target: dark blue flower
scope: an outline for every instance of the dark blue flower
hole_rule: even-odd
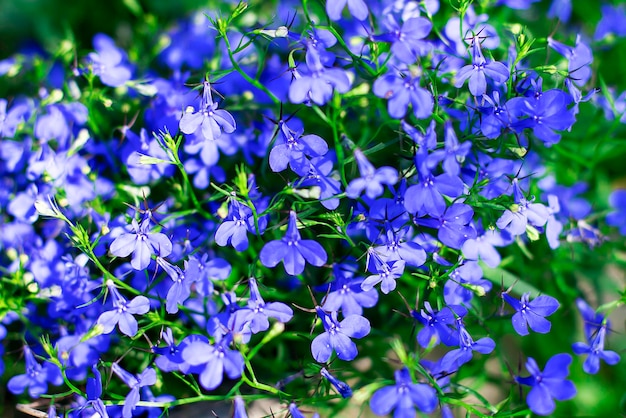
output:
[[[83,408],[89,405],[94,409],[96,413],[100,414],[101,418],[108,418],[108,415],[106,411],[106,407],[100,398],[102,395],[102,388],[101,375],[99,371],[95,365],[92,368],[94,376],[87,379],[86,387],[87,401]]]

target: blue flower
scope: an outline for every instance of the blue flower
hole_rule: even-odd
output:
[[[564,353],[556,355],[549,359],[543,371],[540,370],[535,360],[529,357],[526,364],[526,368],[531,375],[527,377],[515,377],[516,382],[533,387],[527,395],[527,403],[531,411],[539,415],[549,415],[554,411],[556,406],[554,400],[564,401],[575,397],[577,392],[574,383],[566,379],[569,373],[569,367],[572,361],[571,355]]]
[[[296,404],[292,402],[292,403],[289,404],[288,408],[291,418],[306,418],[304,414],[299,410]],[[312,417],[313,418],[319,418],[319,414],[318,413],[314,413]]]
[[[303,176],[308,174],[311,163],[306,157],[317,157],[325,155],[328,151],[328,144],[322,138],[317,135],[303,135],[301,130],[293,130],[284,122],[279,122],[279,135],[275,145],[270,152],[269,159],[270,168],[275,172],[279,172],[285,170],[288,166],[297,174]]]
[[[239,396],[236,396],[233,401],[234,407],[233,418],[248,418],[248,416],[245,407],[245,403],[243,399]]]
[[[269,318],[274,318],[280,322],[285,323],[291,320],[293,316],[293,310],[287,305],[281,302],[272,302],[266,303],[259,292],[258,285],[255,278],[249,278],[250,296],[247,309],[243,309],[237,310],[234,314],[235,332],[243,332],[243,336],[242,340],[245,344],[249,341],[250,333],[254,334],[265,331],[269,328]]]
[[[626,190],[619,189],[612,192],[609,198],[610,205],[613,209],[613,211],[607,215],[606,220],[609,225],[619,228],[619,233],[626,236]]]
[[[93,39],[93,43],[95,51],[88,55],[88,59],[94,74],[100,77],[102,83],[108,86],[115,87],[121,86],[131,79],[132,75],[131,67],[125,63],[126,59],[126,55],[123,50],[117,47],[112,39],[106,35],[102,34],[96,34]]]
[[[335,280],[331,283],[320,286],[316,289],[327,293],[322,308],[326,311],[331,312],[340,310],[345,317],[353,314],[362,315],[363,311],[363,307],[371,307],[375,306],[378,300],[378,294],[376,290],[363,291],[361,285],[363,278],[353,277],[356,270],[356,266],[346,263],[333,265],[333,273]]]
[[[458,344],[458,340],[451,327],[455,322],[455,313],[461,316],[467,313],[465,308],[459,306],[445,307],[438,311],[434,311],[427,300],[424,304],[425,311],[423,308],[419,313],[415,310],[411,310],[411,316],[421,322],[424,327],[417,333],[417,341],[421,347],[426,348],[438,345],[440,341],[449,346]]]
[[[341,18],[341,13],[347,4],[350,14],[360,21],[366,20],[369,14],[369,12],[366,3],[362,0],[332,0],[326,2],[326,11],[330,19],[336,21]]]
[[[576,303],[584,322],[585,337],[588,343],[577,342],[572,347],[574,352],[579,355],[587,354],[588,356],[583,365],[583,369],[586,373],[595,374],[599,371],[600,365],[600,358],[610,365],[615,365],[620,361],[620,357],[616,352],[608,350],[604,350],[605,338],[610,326],[610,321],[601,314],[594,311],[584,300],[579,298]]]
[[[368,262],[368,270],[374,274],[369,276],[362,282],[361,286],[362,290],[367,291],[371,290],[376,284],[381,283],[381,290],[384,294],[388,294],[396,288],[396,279],[400,278],[404,272],[405,266],[406,264],[404,260],[395,260],[385,261],[377,254],[373,248],[367,250],[371,262]]]
[[[146,216],[140,225],[134,218],[132,221],[132,227],[134,232],[124,233],[120,235],[112,242],[109,250],[112,255],[119,257],[125,257],[132,254],[131,266],[136,270],[144,270],[149,266],[151,259],[151,255],[156,254],[162,257],[168,256],[172,250],[172,244],[168,237],[162,233],[149,233],[150,217]]]
[[[601,40],[611,34],[615,35],[618,37],[622,37],[626,36],[626,8],[624,4],[620,4],[615,6],[607,4],[601,6],[602,19],[597,24],[594,38],[596,41]]]
[[[452,372],[457,370],[464,364],[472,360],[474,350],[482,354],[489,354],[495,349],[495,343],[490,337],[484,337],[475,342],[463,324],[461,316],[456,319],[457,324],[458,340],[459,348],[446,353],[441,360],[441,368],[449,372]]]
[[[316,310],[318,316],[321,320],[325,330],[312,341],[311,348],[312,355],[317,362],[324,363],[328,361],[334,350],[340,360],[350,361],[357,357],[358,351],[356,345],[350,338],[361,338],[370,333],[370,322],[364,317],[357,315],[350,315],[346,317],[340,322],[337,321],[337,312],[325,313],[319,305]]]
[[[320,371],[320,374],[331,383],[340,394],[344,398],[350,398],[352,395],[352,391],[349,385],[330,374],[326,368],[322,368]]]
[[[58,367],[52,363],[46,362],[43,366],[37,362],[32,352],[29,347],[25,346],[24,349],[25,369],[25,373],[13,376],[8,380],[7,387],[10,392],[17,395],[23,393],[27,388],[29,395],[33,398],[38,398],[48,390],[48,382],[58,386],[64,382],[60,371]]]
[[[509,70],[505,65],[497,61],[487,61],[482,52],[479,40],[473,37],[472,44],[472,64],[463,67],[457,72],[454,86],[460,88],[469,78],[469,89],[472,95],[479,97],[484,95],[487,91],[487,83],[486,76],[489,76],[497,84],[501,84],[507,81],[509,77]]]
[[[387,185],[392,186],[398,181],[399,177],[396,169],[387,166],[376,169],[367,159],[360,149],[354,149],[354,155],[358,165],[360,176],[349,183],[346,189],[346,195],[350,198],[355,199],[359,197],[361,193],[365,190],[367,198],[374,199],[381,195],[384,191],[383,185]]]
[[[140,388],[156,384],[157,380],[156,371],[151,368],[147,368],[138,375],[134,375],[125,370],[116,363],[113,363],[111,367],[112,371],[131,389],[127,396],[126,396],[122,412],[123,418],[131,418],[139,400],[140,402]]]
[[[243,357],[239,351],[229,349],[228,346],[232,340],[232,334],[230,333],[223,335],[221,330],[217,331],[215,345],[211,345],[205,338],[201,339],[197,338],[186,345],[182,352],[182,356],[186,363],[197,368],[199,375],[200,384],[207,390],[212,390],[218,387],[222,383],[224,371],[230,379],[236,379],[240,377],[244,368],[244,361]]]
[[[284,237],[280,240],[271,241],[265,244],[259,255],[260,260],[263,265],[270,268],[274,267],[282,261],[286,272],[290,275],[297,275],[302,273],[306,262],[318,267],[324,265],[327,260],[327,255],[324,249],[320,244],[313,240],[303,240],[297,228],[297,220],[295,211],[291,211],[287,231]]]
[[[180,130],[186,134],[194,134],[201,126],[201,134],[204,139],[209,141],[218,139],[221,135],[223,131],[227,133],[231,133],[235,131],[236,125],[234,118],[230,113],[222,109],[218,109],[218,103],[213,101],[211,91],[212,88],[208,80],[203,81],[203,93],[200,106],[197,112],[191,107],[187,108],[180,121]]]
[[[421,412],[428,413],[433,412],[436,408],[438,404],[437,392],[429,385],[418,383],[413,383],[408,369],[405,367],[395,372],[395,376],[396,384],[392,386],[386,386],[376,391],[372,396],[370,403],[371,410],[376,414],[381,416],[389,414],[395,409],[394,417],[399,418],[410,418],[415,417],[415,408],[417,407]]]
[[[404,118],[407,112],[410,103],[412,106],[413,112],[416,118],[423,119],[430,117],[433,111],[434,101],[432,94],[427,90],[419,86],[420,78],[416,76],[405,76],[394,72],[390,72],[375,81],[372,88],[375,95],[382,98],[388,99],[388,111],[390,116],[396,119],[400,119]]]
[[[515,299],[506,293],[502,293],[502,297],[516,312],[512,318],[513,327],[518,334],[523,336],[528,335],[528,327],[530,327],[533,331],[544,334],[549,332],[551,328],[551,323],[544,318],[554,313],[559,307],[559,303],[555,298],[545,295],[541,295],[529,302],[530,292],[523,294],[520,300]]]
[[[428,54],[432,46],[430,42],[424,40],[430,32],[433,26],[431,21],[424,17],[412,17],[403,22],[402,26],[399,25],[391,13],[385,15],[384,23],[390,30],[388,33],[375,36],[374,39],[378,41],[390,42],[392,44],[391,49],[391,53],[399,60],[407,64],[414,64],[418,57]]]
[[[572,345],[573,352],[579,355],[587,354],[588,356],[583,365],[583,369],[586,373],[595,374],[599,371],[600,365],[600,358],[610,365],[616,365],[620,360],[620,356],[616,352],[604,349],[605,339],[607,328],[606,324],[602,324],[597,330],[594,336],[589,340],[589,344],[578,342]]]
[[[326,67],[322,62],[319,54],[309,48],[306,58],[307,70],[299,70],[295,68],[292,70],[294,78],[289,87],[289,100],[294,103],[302,103],[308,101],[312,101],[316,104],[321,106],[329,101],[333,93],[333,89],[341,93],[345,93],[350,90],[351,82],[345,70],[338,68]]]
[[[320,201],[321,205],[330,210],[334,210],[339,206],[340,200],[336,195],[341,194],[341,182],[329,176],[333,169],[333,160],[327,156],[321,156],[310,159],[309,172],[296,183],[296,187],[318,187],[320,191]]]
[[[103,333],[107,334],[112,332],[115,326],[119,324],[120,331],[127,336],[132,337],[136,335],[138,328],[137,321],[132,314],[142,315],[148,312],[150,308],[150,301],[144,296],[137,296],[128,302],[119,292],[112,281],[108,280],[107,286],[113,299],[113,310],[102,312],[97,320],[97,324],[103,327]]]
[[[101,375],[99,371],[95,365],[91,368],[95,376],[87,379],[86,388],[87,399],[87,403],[82,407],[84,408],[89,405],[92,406],[96,413],[100,414],[100,418],[108,418],[108,415],[106,411],[106,407],[100,398],[102,395],[102,388]]]

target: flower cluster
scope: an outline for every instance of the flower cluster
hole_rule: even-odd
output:
[[[274,410],[293,417],[308,417],[312,405],[330,417],[354,401],[367,403],[374,414],[413,418],[416,414],[549,415],[577,393],[570,366],[592,376],[621,359],[612,349],[610,313],[626,303],[625,292],[594,310],[583,300],[606,299],[606,286],[596,283],[594,266],[623,264],[623,251],[626,228],[626,190],[607,192],[609,172],[600,169],[625,148],[612,140],[626,119],[624,94],[595,90],[598,46],[608,48],[624,33],[625,8],[604,6],[594,34],[564,24],[548,35],[545,25],[525,29],[524,14],[512,14],[509,9],[530,10],[564,22],[574,19],[570,0],[554,0],[547,11],[533,0],[461,1],[457,8],[437,0],[329,0],[324,3],[289,0],[277,2],[275,10],[225,2],[221,11],[204,11],[145,41],[144,50],[123,50],[109,35],[97,34],[91,52],[55,50],[53,69],[42,71],[48,57],[25,52],[0,62],[0,75],[6,83],[28,78],[22,95],[0,99],[0,340],[13,348],[0,364],[10,393],[46,406],[49,416],[162,416],[182,405],[206,400],[232,402],[235,417],[247,417],[249,405],[264,397],[276,400]],[[480,381],[466,383],[477,370],[485,371],[485,380],[502,384],[492,400],[480,395]],[[559,325],[572,320],[575,304],[585,327],[582,337]],[[528,377],[512,376],[506,365],[525,357]],[[531,387],[525,399],[512,389],[517,384]],[[578,365],[569,352],[584,356]],[[584,142],[597,134],[597,145]],[[11,367],[8,358],[24,359]],[[417,295],[415,307],[406,302]]]

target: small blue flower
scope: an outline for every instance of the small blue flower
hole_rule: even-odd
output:
[[[350,338],[361,338],[370,333],[370,322],[365,318],[358,315],[350,315],[346,317],[340,322],[337,321],[337,312],[325,313],[319,305],[316,310],[318,316],[321,320],[325,330],[312,341],[311,348],[312,355],[317,362],[324,363],[328,361],[332,355],[333,351],[337,351],[337,357],[342,360],[350,361],[357,357],[358,351],[356,345]]]
[[[430,117],[433,111],[434,101],[432,94],[427,90],[419,86],[420,78],[416,76],[406,76],[391,72],[375,80],[372,88],[375,95],[388,100],[388,111],[391,118],[400,119],[404,118],[408,110],[409,103],[411,104],[415,117],[419,119],[424,119]]]
[[[533,331],[544,334],[549,332],[551,328],[551,323],[544,318],[554,313],[559,307],[559,303],[555,298],[545,295],[541,295],[529,302],[530,292],[522,294],[521,300],[515,299],[506,293],[502,293],[503,298],[516,312],[512,318],[513,327],[518,334],[523,336],[528,335],[528,327],[530,327]]]
[[[474,350],[482,354],[489,354],[495,349],[495,343],[490,337],[484,337],[475,342],[463,324],[462,318],[457,318],[457,331],[459,348],[446,353],[441,360],[441,365],[442,369],[451,372],[458,370],[462,365],[472,360]]]
[[[201,339],[197,338],[191,341],[182,351],[182,356],[185,362],[195,367],[199,375],[200,384],[207,390],[212,390],[220,386],[223,380],[223,374],[226,373],[229,378],[236,379],[240,377],[244,368],[244,361],[243,357],[239,351],[229,349],[228,347],[232,340],[232,332],[224,335],[219,328],[216,337],[215,345],[211,345],[205,338]]]
[[[595,335],[590,339],[589,344],[578,342],[572,346],[574,353],[580,355],[587,354],[588,356],[583,365],[583,370],[589,374],[596,374],[600,368],[600,358],[610,365],[616,365],[620,360],[620,356],[616,352],[604,349],[605,339],[607,328],[605,324],[599,327]]]
[[[235,132],[236,123],[232,115],[224,109],[218,109],[218,103],[213,101],[211,91],[212,88],[208,80],[203,82],[203,93],[200,106],[197,112],[191,107],[187,108],[180,121],[180,130],[187,135],[195,133],[200,127],[202,137],[206,140],[210,141],[218,139],[222,135],[222,131],[229,133]]]
[[[383,185],[387,185],[392,186],[398,181],[399,177],[396,169],[387,166],[376,169],[366,158],[362,151],[355,149],[354,155],[358,165],[360,176],[349,183],[346,189],[346,195],[350,198],[355,199],[359,197],[364,189],[368,198],[373,199],[380,196],[384,191]]]
[[[501,84],[507,81],[509,77],[509,70],[505,65],[497,61],[487,61],[482,52],[479,39],[474,38],[472,41],[472,64],[463,67],[457,72],[454,86],[460,88],[469,78],[469,89],[471,94],[477,97],[483,96],[487,91],[487,83],[486,76],[489,76],[497,84]]]
[[[83,408],[89,405],[91,405],[96,412],[100,414],[101,418],[108,418],[109,416],[106,411],[106,407],[100,398],[102,395],[102,388],[101,375],[99,371],[95,365],[91,368],[95,376],[87,379],[86,387],[87,401]]]
[[[571,355],[564,353],[556,355],[549,359],[543,371],[540,370],[535,360],[529,357],[526,364],[526,368],[531,375],[527,377],[515,377],[516,382],[533,387],[527,395],[527,403],[531,411],[539,415],[549,415],[555,410],[556,406],[554,400],[562,401],[571,399],[576,396],[577,391],[573,382],[565,379],[569,373],[569,367],[572,361]]]
[[[330,374],[326,368],[322,368],[320,371],[320,374],[331,383],[340,394],[344,398],[350,398],[352,395],[352,391],[349,385]]]
[[[235,324],[234,331],[243,333],[242,341],[245,343],[249,342],[250,335],[265,331],[269,328],[269,318],[274,318],[280,322],[285,323],[290,321],[293,316],[293,310],[287,305],[281,302],[272,302],[266,303],[259,292],[258,285],[255,278],[249,278],[250,296],[248,302],[248,307],[243,309],[237,310],[234,314],[234,322]]]
[[[123,418],[131,418],[139,400],[140,402],[140,388],[156,384],[157,380],[156,371],[151,368],[147,368],[138,375],[134,375],[125,370],[116,363],[113,363],[111,367],[113,372],[131,389],[127,396],[126,396],[122,412]]]
[[[265,244],[259,255],[260,260],[263,265],[270,268],[274,267],[282,261],[288,275],[297,275],[302,273],[306,262],[318,267],[324,265],[327,260],[327,255],[324,249],[320,244],[313,240],[303,240],[297,228],[297,220],[295,211],[291,211],[287,231],[284,237],[280,240],[271,241]]]
[[[25,346],[24,349],[25,369],[25,373],[13,376],[7,383],[7,387],[12,394],[22,394],[27,388],[29,395],[33,398],[38,398],[48,390],[48,382],[57,385],[62,384],[63,380],[61,373],[58,367],[52,363],[46,362],[43,366],[37,362],[32,352],[29,347]]]
[[[109,250],[111,254],[117,257],[125,257],[132,254],[131,266],[136,270],[143,270],[147,268],[151,261],[151,257],[154,253],[164,258],[172,252],[172,244],[169,238],[164,234],[159,232],[155,233],[149,232],[150,219],[147,215],[140,225],[134,218],[132,221],[133,232],[123,233],[112,242]]]
[[[369,14],[368,8],[364,0],[332,0],[326,2],[326,11],[330,19],[336,21],[341,18],[341,13],[347,4],[350,14],[360,21],[366,20]]]
[[[392,386],[386,386],[376,391],[372,396],[370,403],[371,410],[376,414],[381,416],[390,414],[394,409],[394,417],[399,417],[406,418],[415,416],[415,408],[417,407],[421,412],[430,413],[434,411],[438,404],[437,393],[434,388],[426,384],[418,383],[413,383],[408,369],[405,367],[395,372],[395,376],[396,384]]]
[[[132,69],[126,62],[126,55],[124,51],[117,47],[112,39],[106,35],[102,34],[96,34],[93,39],[93,43],[95,51],[88,55],[88,59],[94,74],[100,77],[102,83],[108,86],[115,87],[121,86],[131,79],[132,75]]]
[[[135,336],[138,330],[138,326],[137,321],[133,315],[142,315],[148,312],[150,308],[150,301],[144,296],[137,296],[128,302],[119,292],[112,281],[108,280],[107,286],[113,299],[113,310],[102,312],[96,322],[103,327],[103,333],[107,334],[112,332],[117,324],[121,332],[130,337]]]

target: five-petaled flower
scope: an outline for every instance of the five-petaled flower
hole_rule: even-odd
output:
[[[555,298],[545,295],[541,295],[529,302],[530,292],[523,294],[520,300],[515,299],[507,293],[502,293],[502,298],[517,311],[512,318],[513,327],[518,334],[523,336],[528,335],[528,326],[534,331],[540,333],[548,333],[551,328],[551,323],[545,317],[554,313],[559,308],[559,303]]]
[[[144,270],[150,265],[151,257],[154,254],[164,257],[168,256],[172,250],[172,244],[169,238],[164,234],[159,232],[155,233],[149,232],[150,219],[147,215],[140,225],[134,218],[132,221],[133,232],[124,233],[120,235],[111,243],[110,250],[111,254],[118,257],[125,257],[132,254],[131,266],[136,270]]]
[[[515,377],[516,382],[525,385],[533,387],[527,395],[527,403],[531,411],[539,415],[548,415],[552,413],[556,406],[554,400],[564,401],[573,398],[576,394],[576,388],[572,381],[566,379],[569,373],[569,366],[572,361],[571,355],[564,353],[556,355],[549,359],[543,371],[540,370],[535,360],[529,357],[526,364],[526,368],[531,375],[527,377]]]
[[[320,244],[313,240],[302,240],[297,227],[297,220],[295,211],[291,211],[287,231],[284,237],[280,240],[269,241],[262,249],[259,255],[262,264],[267,267],[274,267],[282,261],[286,272],[290,275],[296,275],[300,274],[304,271],[305,261],[315,266],[319,267],[325,264],[327,260],[327,255],[324,249]]]

